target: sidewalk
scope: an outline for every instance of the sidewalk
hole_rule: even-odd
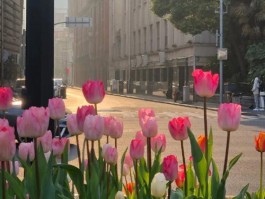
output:
[[[147,100],[148,101],[159,102],[161,103],[172,104],[180,106],[203,109],[203,102],[198,101],[194,102],[193,101],[189,102],[184,102],[180,101],[174,102],[173,99],[167,99],[166,96],[162,97],[163,96],[159,96],[140,94],[123,94],[107,92],[107,94],[131,98]],[[254,110],[247,108],[249,107],[243,107],[242,105],[242,114],[247,115],[251,115],[256,116],[261,115],[265,115],[265,111],[252,111]],[[219,103],[207,102],[207,109],[217,111],[219,106]]]

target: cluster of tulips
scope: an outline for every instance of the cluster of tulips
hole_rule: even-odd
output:
[[[135,139],[131,140],[130,145],[122,154],[118,154],[118,139],[122,137],[124,127],[121,120],[112,116],[103,117],[98,114],[97,106],[105,97],[104,84],[100,81],[88,81],[83,84],[82,89],[85,98],[89,105],[78,107],[76,114],[67,114],[67,127],[70,134],[76,138],[78,166],[69,165],[68,156],[70,142],[68,138],[60,136],[59,120],[65,117],[65,108],[64,101],[59,98],[50,99],[47,107],[32,107],[24,111],[21,117],[17,117],[17,129],[19,140],[15,139],[14,128],[9,126],[8,122],[5,118],[0,120],[0,159],[1,163],[0,176],[0,196],[4,199],[16,197],[21,198],[42,199],[73,198],[76,192],[80,199],[92,198],[97,199],[107,198],[114,199],[172,198],[225,198],[225,185],[229,172],[239,159],[241,154],[235,157],[228,163],[230,132],[237,130],[240,122],[241,108],[240,104],[227,103],[221,104],[218,110],[218,126],[227,133],[226,153],[225,154],[223,172],[220,176],[212,155],[213,147],[213,134],[207,123],[207,99],[214,95],[219,82],[219,75],[197,69],[193,73],[195,89],[196,93],[204,99],[204,135],[201,135],[196,139],[191,131],[191,124],[188,117],[182,117],[172,118],[168,124],[168,129],[173,139],[180,142],[182,154],[182,164],[179,164],[177,158],[174,154],[161,158],[166,146],[166,135],[158,133],[158,126],[154,110],[143,108],[139,109],[138,114],[140,130],[135,134]],[[263,168],[262,159],[265,148],[265,133],[261,131],[255,139],[256,150],[261,153],[260,189],[251,195],[247,190],[247,184],[235,198],[255,198],[264,199],[265,193],[262,183]],[[13,91],[9,88],[0,88],[0,108],[3,112],[4,117],[6,112],[11,105]],[[187,162],[185,158],[184,143],[185,139],[190,139],[192,156]],[[54,119],[55,128],[48,131],[49,119]],[[19,167],[23,168],[24,175],[22,179],[17,177]],[[80,145],[79,140],[80,135],[84,136],[84,142]],[[16,153],[16,141],[19,141],[18,153]],[[172,182],[176,184],[173,189]]]

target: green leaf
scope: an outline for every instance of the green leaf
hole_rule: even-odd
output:
[[[206,174],[207,176],[208,172],[206,172],[207,165],[206,160],[193,134],[189,128],[188,130],[188,134],[190,139],[192,155],[193,159],[194,169],[197,177],[200,184],[201,189],[203,193],[203,195],[205,195],[206,189]]]
[[[72,180],[75,186],[80,197],[81,198],[85,198],[85,192],[83,178],[84,180],[82,172],[76,167],[71,165],[63,164],[59,164],[54,166],[55,167],[61,168],[67,171],[68,174]]]
[[[208,140],[208,166],[207,164],[208,167],[207,168],[209,169],[211,162],[212,158],[213,144],[213,137],[212,128],[210,128],[210,132]]]
[[[5,172],[5,177],[7,181],[8,181],[10,186],[9,186],[11,190],[15,193],[16,197],[16,198],[20,199],[24,199],[25,197],[25,193],[24,195],[25,191],[24,184],[22,183],[18,177],[12,175],[7,172]]]
[[[128,147],[127,147],[124,152],[121,159],[121,170],[120,177],[119,186],[119,190],[122,190],[122,186],[123,182],[122,183],[123,171],[123,166],[126,153],[127,153]]]
[[[155,156],[151,170],[151,174],[150,172],[151,177],[150,179],[152,180],[155,174],[161,171],[161,149],[163,148],[160,148],[158,152]]]
[[[194,173],[192,167],[191,162],[189,162],[187,169],[187,173],[188,185],[187,192],[188,190],[187,196],[194,194],[195,187],[196,185]],[[185,187],[185,182],[184,185]]]
[[[249,184],[248,184],[244,187],[243,187],[239,194],[236,196],[232,198],[234,199],[244,199],[246,195],[247,190],[249,186]]]
[[[229,172],[237,162],[242,155],[242,153],[239,154],[232,159],[229,163]]]
[[[217,198],[217,192],[219,184],[219,175],[217,166],[214,160],[212,160],[212,171],[211,184],[211,188],[212,198],[215,199]]]

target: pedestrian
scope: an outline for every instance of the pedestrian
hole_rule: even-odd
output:
[[[255,106],[256,107],[252,110],[257,111],[259,111],[259,78],[257,77],[255,77],[253,84],[252,90],[254,98]]]

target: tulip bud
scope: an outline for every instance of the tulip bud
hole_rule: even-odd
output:
[[[155,117],[151,117],[147,116],[143,119],[142,120],[142,124],[141,126],[143,134],[146,137],[150,137],[148,138],[156,136],[158,131],[157,121],[156,121]]]
[[[236,131],[238,128],[240,123],[241,111],[241,105],[232,103],[223,103],[225,104],[221,104],[218,109],[218,124],[221,129],[225,131]]]
[[[81,132],[78,127],[77,119],[77,115],[75,114],[68,114],[67,117],[67,128],[70,134],[73,135],[77,135],[81,134]]]
[[[255,146],[257,151],[261,152],[265,152],[265,132],[259,132],[259,134],[257,138],[255,135]]]
[[[57,120],[61,119],[65,117],[65,105],[63,99],[59,98],[51,98],[53,99],[49,99],[48,104],[48,105],[50,112],[50,117],[55,120]]]
[[[38,137],[37,140],[38,147],[41,143],[42,149],[43,147],[43,152],[46,153],[50,151],[51,151],[52,147],[52,134],[50,130],[48,130],[42,137]]]
[[[131,155],[132,159],[137,159],[135,160],[141,159],[144,155],[144,144],[142,140],[138,139],[134,139],[131,141],[130,148],[130,157]]]
[[[13,92],[11,88],[9,87],[0,87],[0,110],[6,110],[11,107],[12,103],[13,96]]]
[[[155,136],[156,137],[151,138],[151,149],[156,153],[160,152],[158,151],[161,150],[161,152],[164,152],[166,147],[166,139],[165,134],[159,134]]]
[[[15,137],[14,132],[14,128],[9,126],[0,126],[0,161],[7,161],[12,160],[13,156],[14,157],[16,150]]]
[[[115,196],[115,199],[125,199],[124,194],[122,191],[118,191]]]
[[[20,143],[18,150],[18,154],[21,159],[25,161],[30,160],[28,161],[33,161],[35,159],[35,155],[34,146],[33,142],[29,142],[31,143]]]
[[[94,81],[90,80],[86,82],[82,85],[82,91],[85,98],[87,102],[91,104],[95,104],[100,103],[103,99],[105,95],[104,85],[102,81]]]
[[[166,192],[167,186],[166,187],[167,183],[167,182],[163,173],[156,173],[151,183],[151,192],[152,196],[157,197],[159,198],[164,196]]]
[[[85,119],[87,115],[95,115],[96,113],[95,109],[93,105],[88,105],[90,106],[83,106],[80,108],[79,106],[77,110],[77,116],[76,114],[77,120],[78,127],[81,132],[83,132],[83,128]]]
[[[170,155],[166,157],[163,160],[162,167],[162,171],[165,176],[166,180],[170,181],[174,181],[177,177],[178,171],[178,164],[177,159],[174,155]]]
[[[144,136],[142,131],[137,131],[135,137],[137,139],[139,139],[143,141],[144,143],[145,146],[147,141],[147,140],[145,136]]]
[[[104,118],[98,115],[89,115],[87,116],[86,116],[83,129],[84,129],[85,138],[91,141],[95,141],[101,139],[102,135],[103,137],[104,129]]]
[[[117,149],[114,147],[107,147],[105,154],[105,156],[103,157],[107,163],[115,165],[116,163],[117,165],[118,154]]]
[[[179,117],[177,118],[173,118],[168,124],[168,128],[172,137],[176,140],[184,140],[188,138],[188,128],[192,127],[188,117]]]
[[[69,143],[68,138],[62,137],[64,138],[60,138],[56,137],[54,139],[53,137],[52,144],[52,148],[53,154],[54,156],[58,156],[62,155],[63,152],[65,148],[66,143],[67,144],[69,148]]]

